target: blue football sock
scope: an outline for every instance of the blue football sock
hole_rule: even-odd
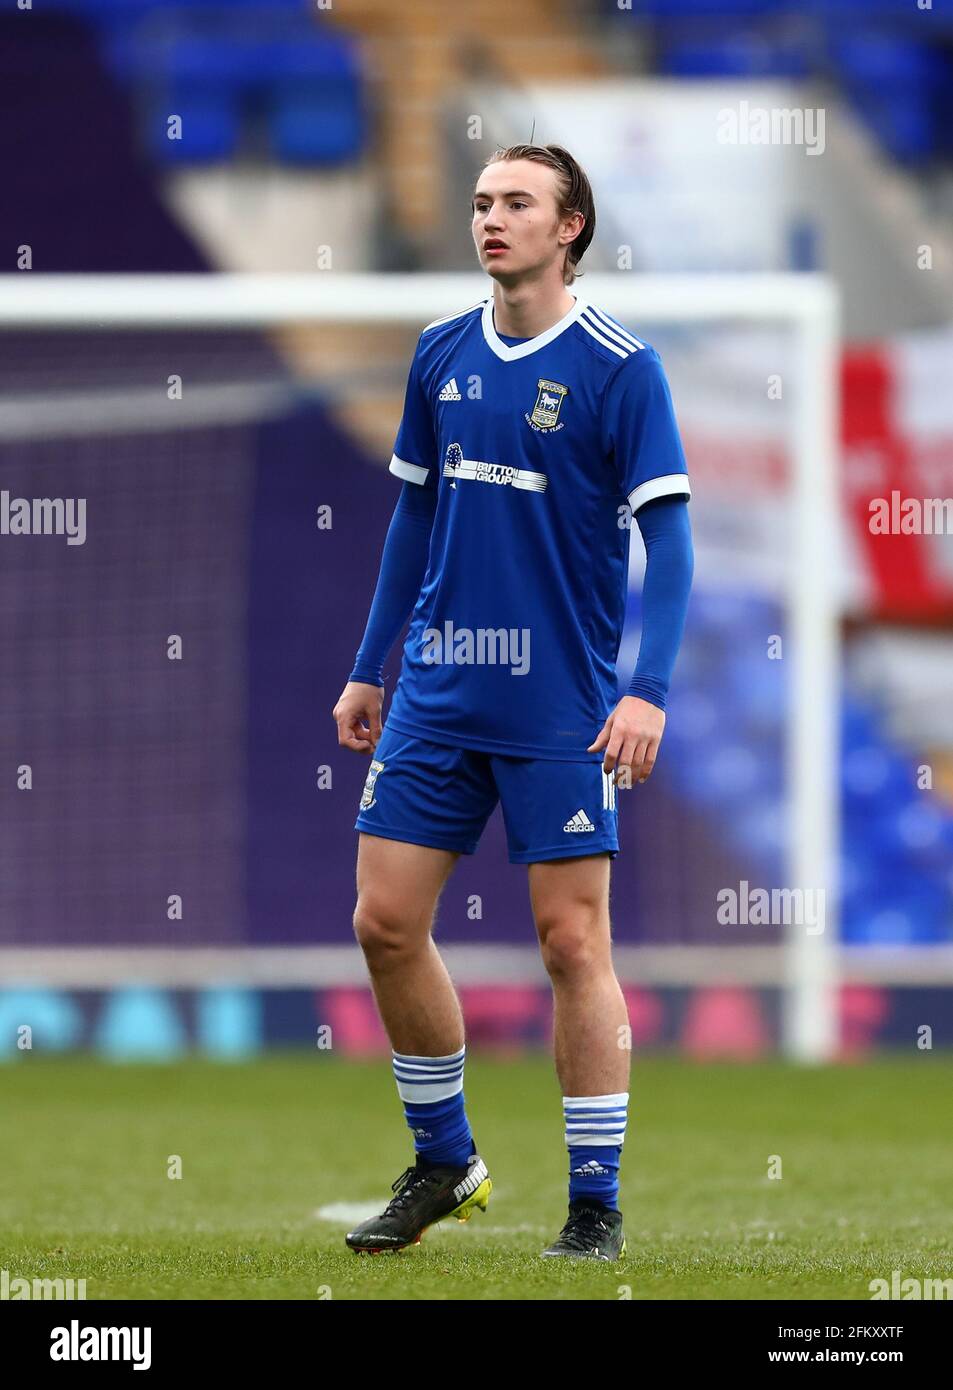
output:
[[[425,1057],[393,1053],[393,1069],[408,1125],[412,1132],[417,1156],[432,1164],[466,1167],[475,1149],[465,1110],[463,1083],[465,1045],[457,1053],[439,1057]]]
[[[566,1141],[569,1153],[569,1202],[586,1197],[600,1202],[611,1209],[618,1210],[619,1170],[625,1135],[629,1092],[597,1096],[579,1097],[563,1097],[563,1105]]]

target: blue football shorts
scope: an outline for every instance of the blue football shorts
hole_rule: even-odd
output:
[[[472,855],[498,800],[502,806],[511,863],[528,863],[608,852],[613,858],[618,852],[617,788],[598,761],[563,761],[503,756],[442,744],[390,730],[385,726],[367,773],[355,829],[386,838]]]

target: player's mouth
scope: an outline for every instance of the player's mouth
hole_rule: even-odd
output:
[[[509,249],[506,243],[500,239],[494,238],[489,238],[484,243],[484,253],[489,256],[501,254]]]

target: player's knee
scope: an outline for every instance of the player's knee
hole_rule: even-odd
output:
[[[389,962],[398,960],[412,949],[416,934],[391,904],[383,900],[366,900],[362,898],[358,902],[353,919],[353,925],[356,937],[369,964],[383,966]]]
[[[598,913],[581,909],[577,911],[564,913],[538,923],[542,957],[546,970],[552,978],[568,977],[593,970],[607,955],[607,944],[599,928]]]

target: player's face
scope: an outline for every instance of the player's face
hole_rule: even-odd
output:
[[[529,273],[537,273],[556,263],[561,267],[565,257],[566,240],[559,240],[566,224],[560,224],[557,213],[555,171],[530,159],[494,162],[481,172],[473,197],[472,233],[480,263],[488,274],[503,282],[512,282]]]

